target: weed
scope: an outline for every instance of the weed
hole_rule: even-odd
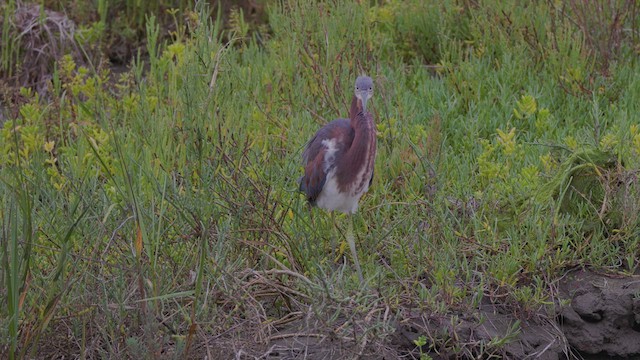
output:
[[[303,351],[328,358],[388,356],[486,358],[527,356],[537,350],[514,344],[523,336],[528,322],[553,323],[554,285],[569,267],[586,266],[630,272],[638,270],[638,172],[640,148],[638,63],[631,58],[634,36],[619,35],[620,46],[594,51],[604,35],[585,32],[578,1],[559,9],[555,2],[389,1],[380,3],[306,0],[267,3],[268,30],[252,22],[247,6],[215,11],[202,2],[190,9],[183,2],[136,5],[135,1],[97,1],[97,10],[84,8],[93,20],[78,26],[70,38],[45,31],[55,11],[30,22],[41,30],[33,41],[52,35],[61,47],[48,61],[42,87],[27,87],[15,92],[3,91],[8,109],[0,127],[1,256],[0,351],[13,358],[64,355],[83,357],[266,357],[276,350],[293,357]],[[354,224],[367,286],[363,288],[333,243],[344,225],[313,209],[297,194],[301,149],[318,125],[346,115],[353,81],[363,71],[376,78],[376,95],[372,101],[379,146],[374,180]],[[11,66],[23,51],[37,51],[38,44],[22,49],[8,35],[15,23],[2,22],[2,74],[17,75]],[[130,59],[125,53],[137,54],[120,75],[106,65],[105,58]],[[632,22],[633,8],[619,7],[616,28]],[[0,6],[4,14],[16,13],[17,2]],[[82,10],[85,2],[71,2],[70,8]],[[128,9],[132,17],[114,19]],[[608,74],[600,72],[606,57]]]

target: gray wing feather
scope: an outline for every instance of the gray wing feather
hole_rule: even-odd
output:
[[[321,128],[307,143],[302,156],[303,158],[303,165],[306,166],[310,160],[315,159],[319,152],[323,150],[324,146],[322,143],[325,140],[345,135],[347,141],[348,139],[349,145],[352,141],[354,136],[354,132],[350,124],[350,120],[346,119],[336,119]],[[339,147],[342,142],[339,142]]]

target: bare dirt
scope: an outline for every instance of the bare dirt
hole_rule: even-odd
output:
[[[439,343],[440,348],[435,350],[422,349],[434,359],[473,358],[486,358],[490,356],[499,358],[522,359],[526,358],[545,359],[562,359],[566,354],[567,348],[565,340],[559,329],[554,323],[542,318],[523,320],[519,320],[511,314],[505,313],[495,306],[488,304],[482,306],[476,314],[468,316],[419,317],[403,321],[392,341],[398,350],[398,355],[410,358],[419,354],[421,350],[416,348],[414,341],[421,335],[428,334],[426,338],[436,340],[432,343],[428,342],[425,347]],[[458,341],[457,345],[452,348],[442,348],[448,337],[452,343]],[[513,337],[507,337],[507,345],[501,346],[497,341],[512,333]]]
[[[562,359],[573,358],[596,359],[640,359],[640,276],[600,274],[589,270],[580,269],[568,273],[559,283],[559,300],[555,310],[558,315],[555,322],[541,314],[520,321],[520,330],[507,345],[493,353],[498,356],[513,359]],[[392,343],[399,349],[414,353],[415,349],[414,340],[426,331],[431,333],[444,332],[457,335],[462,344],[490,343],[491,339],[497,339],[506,335],[518,317],[498,306],[485,304],[475,316],[461,316],[451,323],[452,317],[438,319],[420,318],[408,319],[400,325]],[[478,347],[469,346],[465,357],[478,356]],[[431,358],[454,358],[453,354],[438,354],[430,353]],[[493,352],[490,347],[486,347],[484,357]],[[454,332],[451,324],[457,321],[457,328]]]
[[[561,282],[560,289],[561,297],[571,302],[561,307],[558,322],[567,340],[574,350],[586,357],[594,359],[629,358],[640,359],[640,276],[620,276],[604,275],[581,270],[571,274]]]
[[[435,359],[503,358],[508,359],[640,359],[640,276],[621,276],[601,274],[587,270],[578,269],[570,272],[557,284],[558,294],[555,308],[541,309],[536,313],[520,313],[502,304],[483,303],[479,308],[467,313],[439,315],[417,309],[403,308],[398,310],[393,327],[390,331],[368,337],[356,334],[352,337],[338,336],[335,328],[310,327],[310,318],[292,323],[260,347],[247,347],[246,351],[235,349],[234,354],[238,358],[282,359],[338,359],[349,358],[372,359],[419,359],[421,352]],[[425,344],[420,348],[415,344],[422,336]]]

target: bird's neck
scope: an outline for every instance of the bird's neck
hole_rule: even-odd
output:
[[[349,112],[351,126],[355,131],[357,137],[359,132],[360,133],[366,132],[367,134],[373,130],[374,124],[372,115],[368,112],[365,113],[363,110],[361,100],[354,95],[352,99],[351,106]]]
[[[351,125],[354,131],[354,137],[351,145],[341,160],[343,166],[338,166],[339,176],[338,175],[340,191],[346,191],[355,184],[356,188],[361,188],[364,184],[365,180],[368,184],[369,179],[358,179],[359,175],[369,172],[372,168],[375,155],[376,143],[375,127],[372,114],[368,112],[364,113],[359,99],[354,96],[350,112],[350,117]]]
[[[352,100],[349,112],[349,119],[350,117],[352,123],[359,113],[363,111],[361,100],[354,95],[352,99]]]

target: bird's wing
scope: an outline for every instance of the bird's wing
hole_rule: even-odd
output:
[[[314,204],[323,188],[326,180],[326,173],[323,168],[323,162],[325,150],[321,150],[314,159],[308,162],[305,168],[305,173],[300,182],[300,191],[304,192],[308,201]]]
[[[334,140],[335,152],[332,157],[335,161],[350,145],[353,140],[354,132],[348,119],[337,119],[326,125],[317,132],[313,138],[309,141],[303,154],[303,164],[305,168],[305,175],[299,180],[300,184],[300,191],[304,192],[308,200],[313,204],[323,189],[326,179],[327,172],[333,167],[334,163],[326,163],[325,156],[328,150],[325,139],[329,141]]]

